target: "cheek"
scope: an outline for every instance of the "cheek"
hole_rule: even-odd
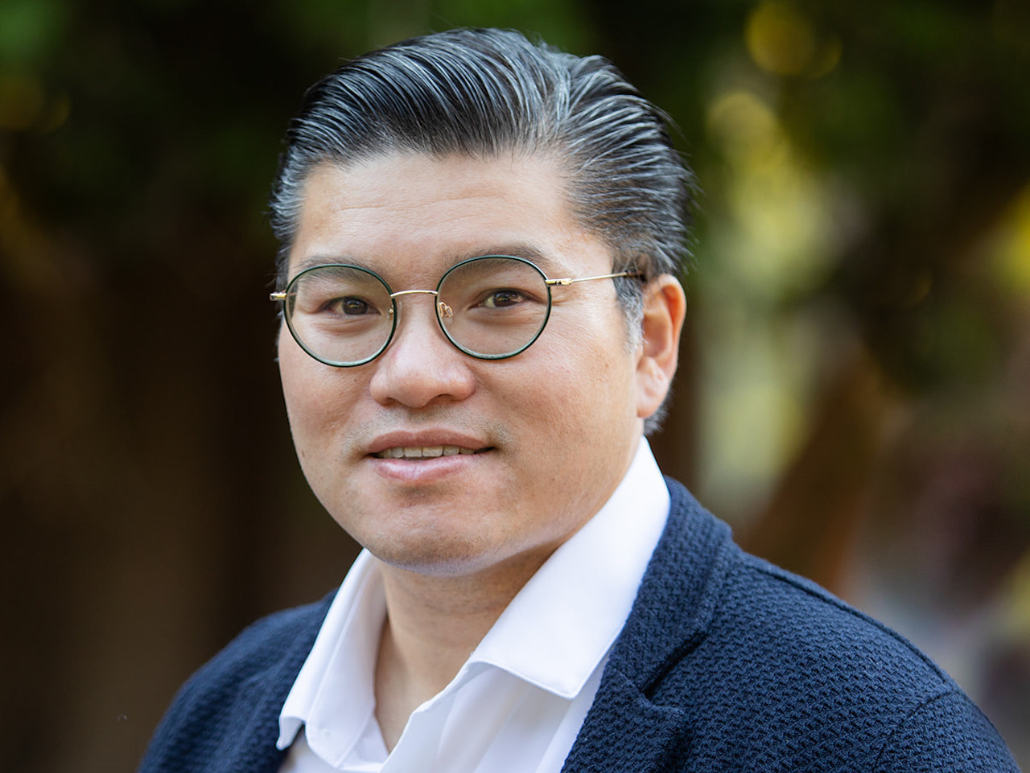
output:
[[[349,374],[322,364],[316,361],[299,348],[287,332],[279,345],[279,369],[287,413],[299,454],[303,455],[305,442],[329,431],[347,412],[347,396],[350,391],[346,382]]]
[[[632,366],[619,350],[615,355],[601,347],[585,345],[578,348],[574,357],[569,357],[567,348],[554,358],[546,372],[537,372],[524,378],[525,388],[519,392],[518,404],[526,417],[531,417],[535,433],[556,453],[567,453],[572,449],[582,450],[596,448],[598,444],[610,444],[629,431],[628,425],[635,415],[635,404],[631,396]]]

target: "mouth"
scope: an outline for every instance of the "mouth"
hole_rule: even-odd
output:
[[[441,445],[439,446],[405,446],[391,447],[371,455],[376,458],[387,459],[410,459],[435,458],[447,456],[480,454],[490,450],[489,448],[482,448],[476,449],[453,445]]]

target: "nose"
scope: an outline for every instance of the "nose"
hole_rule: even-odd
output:
[[[469,357],[461,352],[448,341],[439,327],[435,309],[436,295],[427,293],[425,299],[411,294],[398,303],[399,313],[398,324],[392,340],[386,350],[372,365],[375,369],[370,385],[372,398],[383,405],[400,404],[410,408],[422,408],[438,403],[464,400],[475,391],[475,376],[470,367]]]

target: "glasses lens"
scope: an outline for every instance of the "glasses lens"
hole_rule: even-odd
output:
[[[370,272],[354,266],[331,265],[317,267],[298,274],[288,287],[285,308],[286,320],[294,337],[303,348],[318,359],[330,365],[345,366],[361,364],[376,357],[389,342],[395,322],[389,290],[382,280]]]
[[[440,321],[446,335],[459,348],[474,356],[499,359],[519,353],[536,340],[546,323],[550,312],[549,291],[543,274],[532,263],[509,257],[482,257],[459,263],[444,276],[439,286],[438,307]]]

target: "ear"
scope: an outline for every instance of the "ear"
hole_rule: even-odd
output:
[[[686,300],[683,288],[679,281],[671,275],[661,275],[649,283],[644,289],[644,305],[642,323],[642,340],[636,368],[637,396],[637,417],[645,420],[659,409],[668,393],[677,366],[679,342],[686,311]]]

